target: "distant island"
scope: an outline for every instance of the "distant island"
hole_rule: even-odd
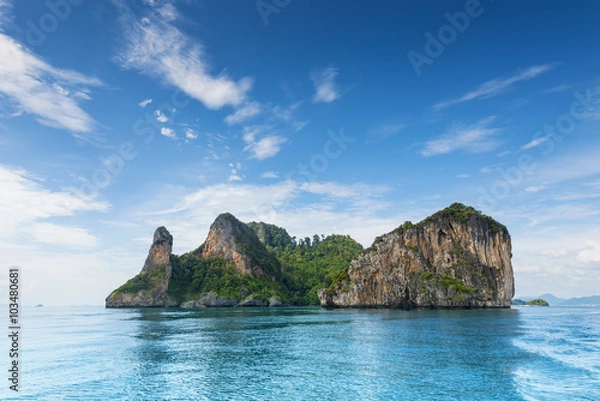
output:
[[[569,299],[557,297],[551,294],[546,293],[535,297],[524,297],[520,299],[513,299],[512,302],[513,305],[525,305],[529,301],[536,299],[541,299],[547,302],[551,306],[600,306],[600,295],[589,296],[576,298],[569,298]]]
[[[524,304],[527,306],[549,306],[549,303],[543,299],[538,298],[529,301]]]
[[[195,250],[178,256],[172,254],[173,238],[164,226],[155,231],[148,256],[140,273],[112,292],[106,299],[106,307],[179,307],[188,308],[238,306],[320,305],[329,307],[445,308],[509,308],[514,291],[510,236],[506,227],[471,207],[456,203],[416,224],[407,221],[397,229],[376,239],[371,247],[365,250],[349,236],[335,235],[298,239],[291,237],[285,229],[266,223],[243,223],[229,213],[220,214],[211,226],[206,241]]]

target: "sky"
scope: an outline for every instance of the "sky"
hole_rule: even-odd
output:
[[[164,224],[174,237],[174,252],[181,255],[204,242],[211,223],[220,213],[230,212],[244,222],[262,221],[285,227],[293,237],[347,233],[367,248],[375,238],[409,220],[415,222],[457,201],[468,204],[506,225],[511,233],[517,296],[533,296],[548,292],[563,298],[600,294],[600,43],[600,3],[589,1],[457,1],[141,0],[119,1],[81,0],[20,1],[0,0],[0,263],[3,271],[18,265],[22,279],[21,299],[24,305],[103,305],[106,295],[141,270],[155,229]],[[0,298],[7,298],[8,278],[0,281]]]

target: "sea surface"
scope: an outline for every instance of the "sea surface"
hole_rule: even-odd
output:
[[[505,310],[431,311],[367,310],[325,310],[317,307],[204,309],[200,310],[164,309],[105,309],[101,307],[44,307],[22,309],[21,367],[20,388],[18,395],[8,389],[7,372],[0,393],[0,400],[366,400],[600,400],[600,307],[515,307]],[[9,367],[8,352],[0,352],[0,366],[5,373]],[[7,340],[0,345],[8,351]]]

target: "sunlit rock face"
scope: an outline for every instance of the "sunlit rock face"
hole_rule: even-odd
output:
[[[329,307],[366,307],[415,308],[503,308],[510,307],[514,291],[514,277],[511,262],[511,240],[507,228],[472,208],[459,204],[455,204],[414,225],[407,223],[392,232],[377,238],[369,249],[350,264],[346,278],[327,289],[319,291],[320,304]]]

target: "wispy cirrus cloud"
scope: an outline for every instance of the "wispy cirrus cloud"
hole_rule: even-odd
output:
[[[455,99],[438,103],[433,106],[435,110],[443,109],[453,105],[481,98],[489,98],[503,93],[506,91],[516,83],[532,79],[554,68],[554,64],[544,64],[530,67],[506,78],[496,78],[485,82],[474,89]]]
[[[147,75],[158,77],[167,84],[177,88],[203,104],[210,109],[219,109],[225,106],[238,106],[243,103],[252,85],[252,79],[245,77],[235,82],[224,72],[217,74],[211,73],[204,50],[201,44],[176,28],[171,22],[181,18],[176,8],[170,3],[163,4],[157,9],[153,8],[141,15],[119,2],[113,1],[121,13],[121,23],[125,38],[125,45],[115,59],[124,68],[137,70]]]
[[[275,179],[279,178],[279,174],[275,172],[271,171],[264,171],[260,176],[261,178],[268,179]]]
[[[502,129],[489,127],[489,125],[494,119],[494,117],[490,117],[471,125],[455,124],[445,133],[440,137],[427,141],[420,153],[425,157],[450,153],[461,150],[471,153],[484,153],[497,148],[501,144],[496,137]]]
[[[546,142],[551,139],[552,135],[547,135],[532,140],[526,144],[520,147],[520,150],[523,151],[531,149],[536,147]]]
[[[98,79],[89,77],[72,70],[55,68],[28,50],[22,45],[6,35],[0,33],[0,90],[0,94],[5,96],[0,101],[4,101],[7,106],[15,109],[15,114],[27,113],[33,115],[39,123],[53,128],[69,130],[78,138],[84,138],[88,137],[96,124],[95,120],[79,106],[79,100],[89,99],[87,86],[100,86],[104,84]]]
[[[331,103],[340,97],[340,94],[336,86],[335,79],[338,74],[338,70],[332,66],[327,67],[327,68],[319,70],[313,70],[310,77],[315,87],[315,93],[313,97],[313,103]]]
[[[2,26],[11,22],[12,20],[11,16],[12,4],[9,0],[0,0],[0,32],[2,32]]]
[[[259,114],[262,110],[261,106],[258,102],[250,101],[240,107],[234,112],[226,117],[224,120],[228,125],[238,124],[243,122]]]

